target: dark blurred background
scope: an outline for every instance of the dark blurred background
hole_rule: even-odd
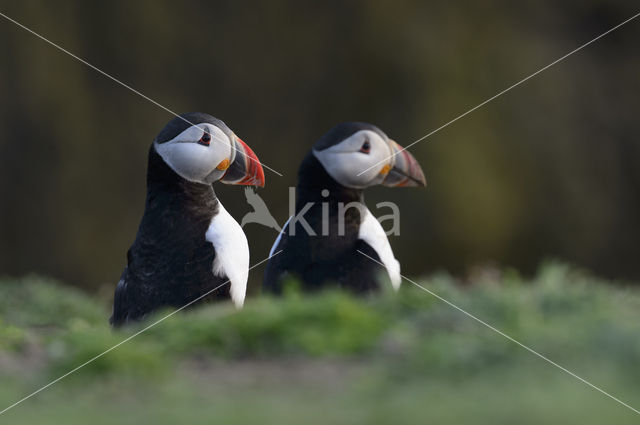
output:
[[[267,2],[91,2],[79,1],[2,1],[0,10],[176,112],[203,111],[221,118],[254,149],[263,163],[285,174],[282,178],[266,170],[267,186],[259,192],[281,224],[288,216],[287,187],[295,185],[297,166],[314,141],[337,122],[352,120],[373,122],[404,146],[638,12],[637,1],[453,1]],[[640,129],[637,122],[640,109],[640,23],[638,19],[410,149],[427,172],[428,190],[375,188],[367,193],[370,209],[383,199],[397,202],[402,210],[401,235],[390,240],[406,274],[417,275],[443,268],[462,275],[476,264],[493,263],[531,272],[546,258],[561,258],[613,278],[640,278]],[[147,152],[153,137],[173,116],[0,17],[0,274],[43,273],[90,290],[116,284],[143,211]],[[252,223],[246,227],[254,263],[266,257],[277,232]],[[239,220],[250,209],[239,186],[215,188],[227,209]],[[260,286],[262,268],[251,273],[252,291]]]

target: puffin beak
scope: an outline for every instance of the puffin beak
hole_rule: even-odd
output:
[[[391,162],[394,166],[386,165],[382,168],[382,173],[387,173],[382,183],[384,186],[398,187],[426,187],[426,179],[422,170],[416,159],[407,150],[403,150],[403,148],[393,140],[388,140],[394,156]]]
[[[220,180],[223,183],[237,185],[249,185],[263,187],[265,182],[264,172],[260,162],[251,148],[238,137],[234,135],[234,145],[235,155],[225,174]]]

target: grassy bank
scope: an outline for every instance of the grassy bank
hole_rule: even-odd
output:
[[[399,294],[384,293],[367,299],[357,299],[335,291],[311,297],[291,291],[284,299],[250,298],[241,312],[228,305],[209,306],[174,315],[0,417],[0,423],[23,424],[44,423],[91,424],[258,423],[508,423],[637,423],[639,416],[421,290],[405,283]],[[445,274],[419,280],[426,287],[637,408],[640,404],[640,290],[611,284],[557,263],[544,266],[534,280],[523,280],[515,273],[483,273],[463,285]],[[107,325],[108,305],[44,278],[3,279],[0,303],[0,409],[126,338],[140,328],[112,332]]]

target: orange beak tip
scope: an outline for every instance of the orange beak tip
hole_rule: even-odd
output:
[[[257,177],[257,182],[256,186],[259,187],[264,187],[265,185],[265,180],[264,173],[261,165],[259,169],[259,174]]]
[[[236,139],[240,142],[244,150],[244,154],[246,157],[247,163],[246,168],[247,166],[246,177],[239,183],[241,184],[250,185],[258,187],[264,187],[265,181],[264,171],[262,166],[257,156],[251,148],[244,142],[240,138]]]

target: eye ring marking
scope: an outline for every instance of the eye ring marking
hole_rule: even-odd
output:
[[[211,136],[206,130],[200,139],[197,143],[204,146],[210,146]]]
[[[369,154],[371,149],[371,145],[368,139],[365,139],[365,140],[361,147],[359,151],[362,153]]]

